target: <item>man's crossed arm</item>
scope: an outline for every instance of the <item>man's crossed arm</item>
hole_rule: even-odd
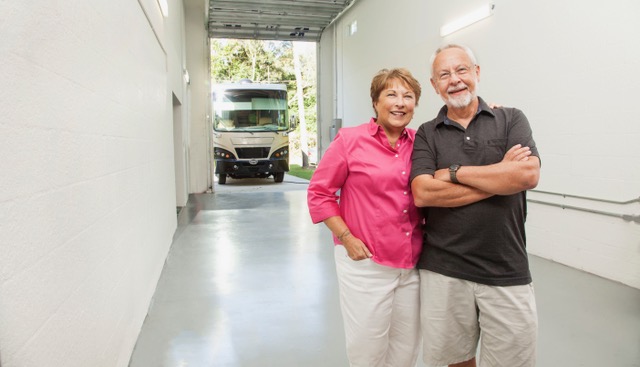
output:
[[[494,195],[509,195],[537,187],[540,171],[540,162],[538,157],[532,156],[529,147],[523,147],[519,144],[508,150],[500,163],[482,166],[463,166],[458,169],[456,176],[459,183],[451,183],[449,169],[438,169],[434,175],[423,174],[414,178],[411,184],[415,205],[419,207],[433,206],[438,207],[456,207],[470,204],[485,199]]]

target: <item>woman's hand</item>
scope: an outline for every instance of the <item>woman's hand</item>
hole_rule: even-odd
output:
[[[343,237],[341,242],[347,251],[348,255],[353,261],[358,261],[373,257],[369,250],[363,242],[358,238],[349,233],[347,236]]]
[[[337,238],[340,243],[345,247],[350,258],[355,261],[364,260],[373,256],[363,242],[352,234],[341,216],[332,216],[323,221],[325,224]]]

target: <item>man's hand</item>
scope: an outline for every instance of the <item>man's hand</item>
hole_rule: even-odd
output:
[[[439,169],[435,172],[433,177],[438,180],[446,182],[451,182],[450,179],[450,175],[448,167],[443,169]]]
[[[508,150],[503,158],[502,162],[515,161],[527,161],[531,153],[530,148],[525,146],[524,147],[519,143]]]

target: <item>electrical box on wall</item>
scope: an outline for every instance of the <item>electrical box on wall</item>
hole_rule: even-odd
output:
[[[354,21],[350,23],[348,27],[349,31],[349,35],[352,36],[357,32],[357,20],[354,20]]]
[[[330,140],[333,141],[337,133],[342,126],[342,119],[333,119],[332,124],[330,130]]]

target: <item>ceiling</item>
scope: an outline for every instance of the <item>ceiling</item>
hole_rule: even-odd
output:
[[[304,41],[314,42],[319,41],[322,31],[356,0],[209,0],[208,23],[209,38],[220,38]]]

